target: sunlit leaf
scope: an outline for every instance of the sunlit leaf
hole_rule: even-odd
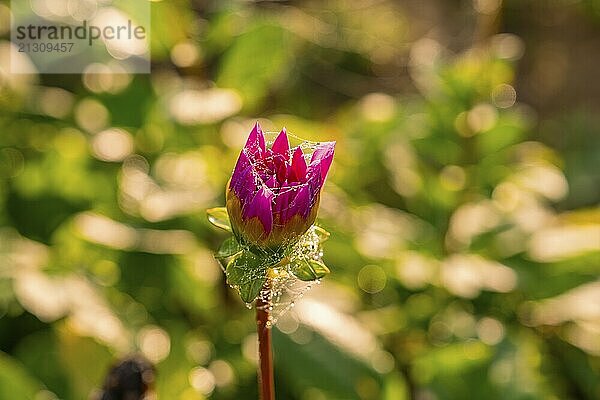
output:
[[[316,235],[318,236],[321,243],[329,239],[330,235],[330,233],[322,227],[315,225],[314,227]]]
[[[242,300],[247,303],[252,302],[258,295],[266,280],[266,270],[267,264],[260,258],[249,252],[239,252],[228,264],[226,269],[227,283],[238,287]]]
[[[228,284],[238,285],[245,284],[255,279],[266,276],[266,269],[260,258],[249,252],[243,252],[232,259],[228,264],[226,269],[227,281]]]
[[[57,327],[58,345],[58,349],[62,363],[66,368],[66,375],[71,387],[72,398],[83,398],[101,384],[113,359],[108,347],[91,338],[75,334],[69,330],[66,324]]]
[[[239,285],[238,287],[240,294],[241,299],[245,302],[248,303],[252,302],[259,294],[266,280],[266,276],[262,278],[254,279],[247,283]]]
[[[216,255],[217,258],[225,258],[233,256],[243,250],[242,246],[238,242],[233,236],[224,241],[219,248]]]
[[[36,394],[42,387],[42,385],[29,375],[22,365],[4,353],[0,352],[0,398],[5,399],[29,399],[33,400]]]
[[[231,225],[228,213],[226,207],[217,207],[206,210],[209,222],[215,226],[230,232],[232,232]]]
[[[357,394],[357,382],[371,380],[377,386],[381,378],[370,366],[347,353],[340,347],[331,342],[317,332],[309,331],[305,326],[301,328],[311,339],[307,344],[299,345],[292,340],[289,335],[281,333],[277,328],[273,332],[273,340],[275,349],[285,349],[285,351],[275,351],[275,364],[279,366],[278,370],[290,385],[289,389],[301,396],[306,387],[314,387],[324,394],[324,398],[334,400],[362,398]],[[373,396],[372,399],[383,397]]]
[[[312,281],[321,278],[326,275],[330,273],[328,267],[321,262],[314,260],[296,260],[292,266],[292,270],[295,276],[299,279],[305,281]]]
[[[265,99],[269,89],[284,79],[286,73],[293,58],[289,32],[281,26],[260,21],[238,37],[230,48],[224,54],[217,78],[218,87],[235,88],[243,98],[245,108],[252,109]],[[268,57],[256,57],[257,54],[268,54]]]

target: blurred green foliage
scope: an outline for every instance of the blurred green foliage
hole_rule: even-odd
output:
[[[256,399],[254,316],[228,287],[213,253],[225,236],[207,223],[204,210],[224,203],[224,188],[240,148],[255,119],[272,132],[286,126],[291,133],[308,140],[337,140],[336,157],[322,200],[319,222],[333,234],[325,246],[325,261],[333,272],[282,315],[274,331],[278,399],[598,399],[600,395],[600,246],[598,102],[565,103],[556,110],[540,101],[537,110],[525,103],[570,73],[555,66],[567,56],[558,52],[543,53],[548,86],[531,89],[521,76],[535,72],[537,47],[523,47],[541,33],[522,28],[527,2],[495,1],[453,2],[318,2],[180,1],[152,2],[152,75],[8,75],[4,55],[0,60],[0,399],[85,399],[96,394],[112,362],[138,351],[157,365],[156,395],[161,399]],[[598,35],[598,2],[587,1],[582,6],[555,1],[556,10]],[[7,32],[1,30],[0,54],[6,54]],[[0,19],[7,22],[8,6],[0,2]],[[503,34],[503,24],[522,36]]]

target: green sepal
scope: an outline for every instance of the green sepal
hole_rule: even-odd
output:
[[[227,265],[225,272],[228,284],[237,286],[241,297],[244,302],[249,303],[253,301],[260,292],[267,279],[267,266],[260,258],[248,251],[243,251],[236,254]]]
[[[255,279],[245,284],[238,285],[238,287],[241,299],[246,303],[251,303],[258,296],[266,281],[266,276],[258,279]]]
[[[238,287],[242,300],[247,303],[252,302],[259,294],[266,280],[266,266],[261,259],[250,252],[242,251],[235,255],[228,264],[226,269],[227,283]]]
[[[243,247],[239,244],[237,240],[232,236],[224,241],[219,248],[215,256],[218,259],[222,259],[226,258],[231,257],[243,251]]]
[[[232,232],[231,224],[227,210],[225,207],[217,207],[206,210],[209,222],[215,226],[230,232]]]
[[[265,275],[264,272],[265,269],[261,267],[260,259],[249,252],[241,252],[231,259],[227,265],[226,269],[227,283],[233,285],[237,285],[244,284],[254,279],[256,274]]]
[[[326,241],[330,237],[330,233],[328,231],[321,227],[317,225],[314,225],[314,230],[318,237],[321,243]]]
[[[302,260],[297,260],[292,263],[292,271],[295,276],[299,279],[303,281],[313,281],[318,279],[330,273],[330,271],[326,265],[321,262],[315,260],[311,260],[301,259]]]

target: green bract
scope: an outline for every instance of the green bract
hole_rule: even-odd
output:
[[[225,207],[218,207],[212,208],[207,210],[208,220],[214,225],[229,232],[232,232],[231,224],[227,210]]]
[[[290,279],[297,279],[303,281],[316,281],[331,272],[321,259],[321,244],[329,238],[329,233],[321,227],[314,225],[297,241],[288,246],[283,246],[280,251],[267,253],[258,248],[241,244],[234,235],[227,238],[220,246],[215,256],[223,264],[226,275],[227,283],[238,290],[241,298],[244,302],[249,303],[255,300],[271,275],[270,270],[277,269],[277,276],[287,275]],[[228,232],[232,232],[227,211],[223,206],[207,210],[208,219],[211,224]]]

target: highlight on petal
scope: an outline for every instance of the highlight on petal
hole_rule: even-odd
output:
[[[257,216],[264,228],[265,233],[269,234],[271,232],[273,224],[272,204],[273,196],[274,196],[272,192],[264,187],[261,187],[257,192],[252,200],[247,204],[243,206],[242,215],[244,219],[249,219]]]
[[[245,151],[254,157],[261,156],[266,152],[266,148],[264,134],[260,125],[257,121],[251,132],[244,147]]]
[[[315,169],[319,168],[323,182],[326,177],[330,167],[333,159],[335,146],[336,142],[325,142],[318,146],[317,149],[313,152],[309,168]]]
[[[271,148],[274,153],[282,155],[286,161],[289,160],[289,152],[290,148],[289,146],[289,142],[285,128],[283,128],[275,140]]]

